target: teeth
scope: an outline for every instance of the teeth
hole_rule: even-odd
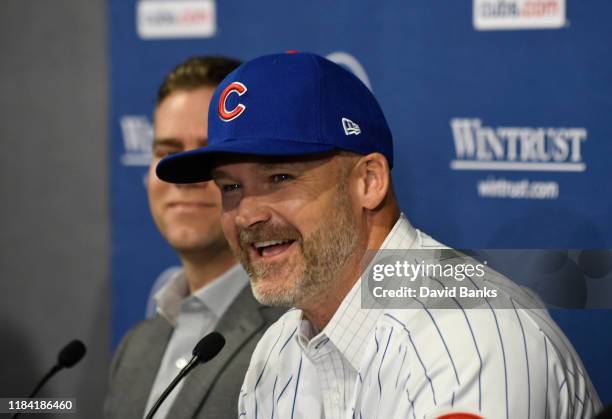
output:
[[[255,241],[254,246],[258,249],[269,246],[287,243],[291,240],[270,240],[272,241],[256,242]]]

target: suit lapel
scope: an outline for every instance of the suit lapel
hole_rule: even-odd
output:
[[[172,330],[171,326],[162,318],[158,317],[150,323],[150,326],[134,341],[139,345],[145,345],[144,350],[139,350],[135,351],[139,358],[130,360],[131,367],[127,372],[123,378],[127,381],[126,385],[121,387],[126,389],[125,394],[118,397],[127,397],[128,399],[123,405],[125,410],[121,416],[132,418],[142,417],[154,381]]]
[[[223,349],[215,358],[205,365],[197,367],[187,378],[169,413],[168,417],[175,419],[194,418],[201,405],[206,399],[211,388],[226,365],[240,349],[246,341],[264,325],[264,319],[260,311],[261,307],[252,296],[250,286],[246,286],[228,308],[215,329],[226,338],[226,343]]]

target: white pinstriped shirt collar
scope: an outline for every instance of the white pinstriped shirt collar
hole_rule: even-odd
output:
[[[353,287],[345,297],[334,315],[326,327],[315,337],[310,341],[310,345],[316,344],[326,339],[330,340],[341,354],[348,360],[356,371],[359,367],[366,340],[371,334],[378,319],[382,314],[382,310],[376,309],[361,309],[361,282],[359,278]],[[384,241],[380,249],[409,249],[423,247],[423,237],[420,231],[412,227],[406,216],[402,213],[393,228]],[[309,333],[303,333],[313,329],[308,320],[304,318],[302,313],[300,321],[300,333],[295,334],[300,346],[305,347]]]

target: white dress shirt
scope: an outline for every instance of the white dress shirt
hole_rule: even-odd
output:
[[[213,331],[218,322],[232,302],[249,282],[247,275],[239,263],[219,277],[196,291],[190,295],[186,278],[182,270],[169,280],[155,296],[158,313],[167,319],[174,329],[165,351],[149,396],[145,412],[145,416],[161,394],[165,389],[192,357],[192,351],[196,343],[205,335]],[[166,417],[184,382],[183,379],[174,389],[160,407],[153,418],[158,419]]]
[[[280,418],[372,419],[454,417],[444,415],[464,413],[460,418],[527,419],[591,418],[601,407],[601,403],[574,349],[544,309],[531,309],[533,298],[507,279],[500,287],[509,294],[510,310],[490,307],[465,309],[459,304],[453,309],[361,309],[361,281],[357,281],[325,328],[318,333],[298,309],[291,310],[269,328],[255,350],[243,384],[238,407],[239,419]],[[411,226],[403,214],[382,245],[382,249],[411,249],[440,248],[440,244]]]

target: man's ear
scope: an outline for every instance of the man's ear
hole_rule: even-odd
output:
[[[354,173],[358,178],[358,192],[361,205],[366,209],[373,210],[380,206],[385,199],[390,189],[390,170],[389,165],[385,157],[380,153],[372,153],[362,157],[354,167]]]

